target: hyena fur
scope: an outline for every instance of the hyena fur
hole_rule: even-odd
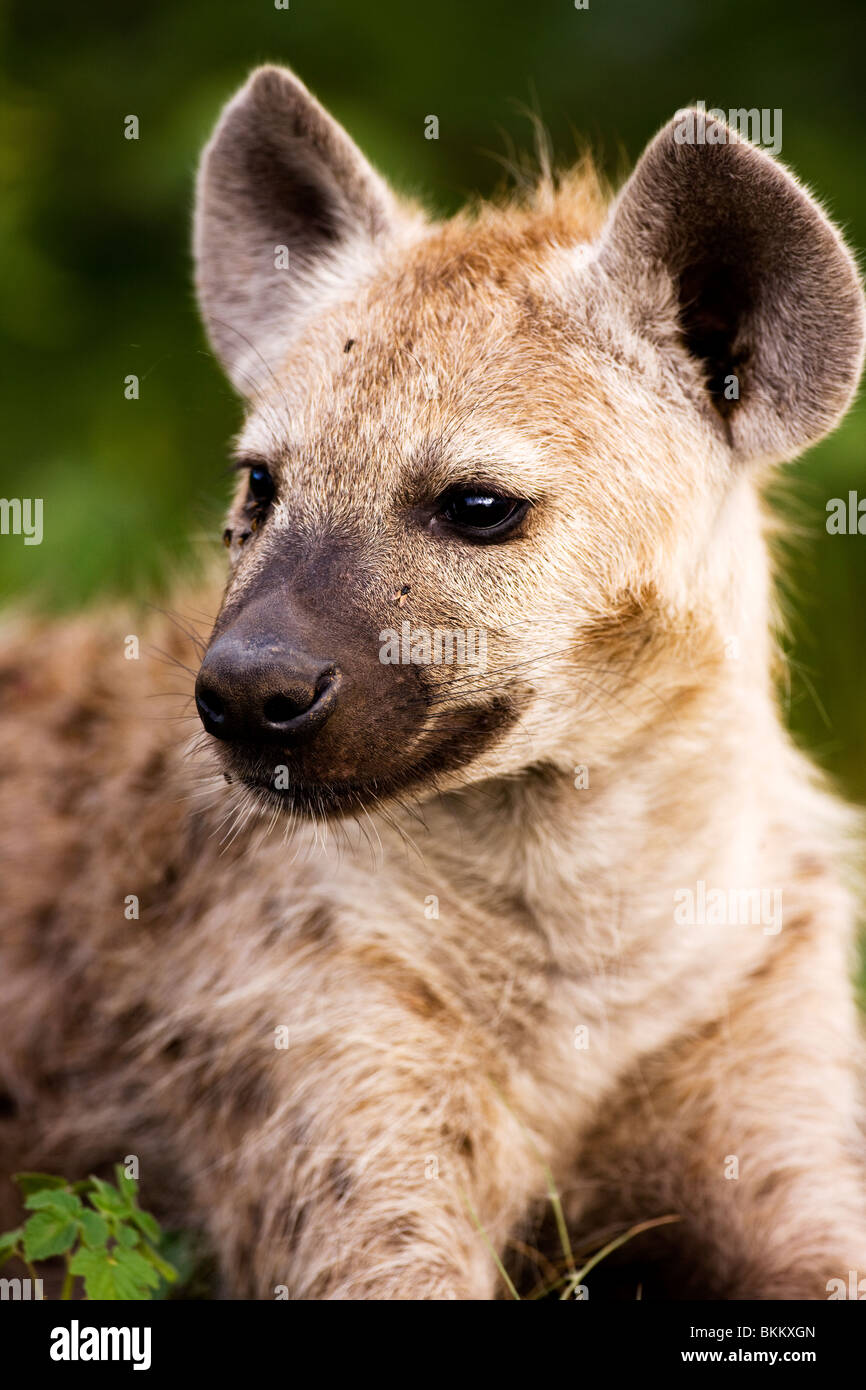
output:
[[[145,1200],[167,1219],[207,1233],[224,1297],[491,1299],[506,1292],[490,1247],[522,1278],[516,1247],[542,1241],[549,1176],[561,1194],[576,1252],[663,1215],[678,1218],[631,1240],[644,1297],[826,1298],[828,1281],[866,1268],[860,1031],[852,986],[858,822],[794,745],[781,723],[767,479],[841,420],[857,386],[864,344],[864,302],[853,259],[820,207],[781,164],[700,112],[703,140],[680,144],[676,117],[654,139],[612,202],[588,167],[440,222],[395,194],[292,73],[266,66],[228,104],[201,161],[194,228],[198,293],[211,345],[245,403],[236,494],[226,525],[229,575],[179,584],[173,612],[208,616],[209,641],[195,644],[173,617],[110,607],[63,622],[10,614],[2,654],[2,1192],[17,1220],[12,1171],[43,1168],[77,1177],[135,1153]],[[487,669],[380,661],[380,632],[412,626],[485,631]],[[781,892],[782,920],[680,922],[675,904],[697,889]],[[126,660],[127,634],[141,634],[140,660]]]

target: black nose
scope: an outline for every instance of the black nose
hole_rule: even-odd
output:
[[[303,653],[288,649],[279,644],[251,643],[228,632],[214,642],[206,654],[197,678],[195,691],[197,710],[207,732],[220,739],[279,745],[293,743],[316,732],[335,710],[341,679],[339,668],[333,664],[323,667]]]

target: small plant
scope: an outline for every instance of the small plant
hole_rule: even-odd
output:
[[[15,1257],[25,1264],[34,1282],[38,1276],[33,1263],[63,1255],[67,1265],[60,1298],[72,1299],[77,1278],[82,1278],[85,1300],[148,1300],[162,1295],[159,1291],[178,1279],[177,1270],[155,1248],[162,1238],[161,1228],[153,1216],[138,1206],[138,1183],[126,1175],[119,1163],[115,1167],[116,1185],[95,1177],[69,1184],[63,1177],[40,1173],[15,1174],[27,1210],[33,1213],[23,1226],[0,1236],[0,1266]]]

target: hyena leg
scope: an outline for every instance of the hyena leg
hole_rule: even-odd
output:
[[[634,1298],[637,1283],[643,1283],[644,1297],[766,1299],[827,1298],[839,1279],[848,1285],[850,1270],[866,1275],[866,1147],[858,1126],[857,1027],[849,999],[841,994],[833,1002],[815,997],[805,979],[798,989],[791,978],[776,987],[769,977],[720,1024],[643,1064],[587,1145],[574,1198],[584,1207],[583,1227],[599,1230],[611,1221],[629,1224],[673,1213],[680,1220],[636,1239],[607,1270],[599,1266],[599,1292]]]
[[[384,1008],[364,1019],[349,1014],[345,1030],[300,1030],[255,1082],[234,1088],[255,1115],[207,1116],[199,1134],[189,1134],[187,1149],[204,1160],[193,1180],[220,1262],[226,1292],[237,1297],[320,1299],[490,1299],[502,1294],[495,1257],[544,1181],[542,1168],[520,1124],[500,1097],[508,1083],[488,1080],[492,1067],[458,1031],[419,1027],[419,1019]]]

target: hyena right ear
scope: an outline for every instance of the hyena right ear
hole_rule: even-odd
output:
[[[201,160],[198,177],[194,237],[198,297],[209,337],[233,383],[242,394],[249,395],[273,367],[307,315],[322,307],[334,293],[347,294],[375,262],[406,214],[342,128],[325,111],[293,73],[274,66],[257,69],[225,109]]]
[[[864,298],[854,260],[819,206],[782,165],[706,112],[682,111],[651,141],[616,202],[599,249],[598,264],[635,329],[656,339],[704,414],[739,459],[787,459],[831,429],[844,414],[858,383],[864,351]]]

